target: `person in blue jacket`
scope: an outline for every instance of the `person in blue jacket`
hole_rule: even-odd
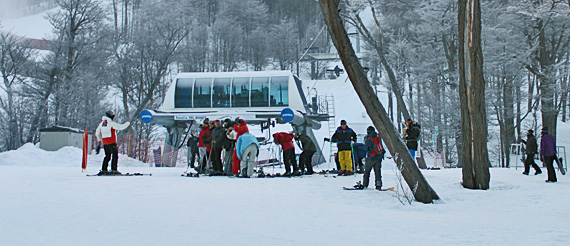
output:
[[[240,177],[248,178],[253,175],[253,168],[255,160],[258,155],[259,151],[259,144],[255,136],[247,132],[242,134],[237,140],[236,145],[236,153],[237,157],[241,160],[240,169]]]

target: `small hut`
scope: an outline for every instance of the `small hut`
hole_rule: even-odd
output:
[[[56,151],[65,146],[71,146],[79,148],[83,148],[83,131],[76,129],[68,127],[60,126],[53,126],[46,128],[40,129],[40,148],[47,151]],[[91,142],[91,139],[88,140]],[[91,146],[89,142],[89,146]]]

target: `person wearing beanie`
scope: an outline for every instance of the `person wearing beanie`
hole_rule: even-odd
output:
[[[540,168],[534,161],[534,155],[537,154],[538,150],[537,141],[534,135],[533,134],[533,130],[528,130],[527,135],[527,139],[526,141],[522,140],[522,141],[526,146],[526,157],[524,161],[524,166],[525,168],[523,174],[525,175],[529,175],[530,167],[531,165],[535,170],[535,175],[541,174],[542,172]]]
[[[375,188],[379,190],[382,188],[381,171],[382,161],[384,157],[385,151],[382,144],[382,140],[379,135],[375,130],[376,129],[372,126],[367,127],[367,135],[365,138],[365,143],[367,150],[365,162],[365,169],[363,179],[363,184],[362,188],[364,189],[368,188],[370,176],[372,169],[374,169],[375,177]]]
[[[406,120],[406,125],[407,127],[405,133],[405,139],[406,145],[413,159],[415,160],[415,154],[418,149],[418,142],[420,135],[420,128],[421,128],[420,124],[416,122],[411,119]]]
[[[548,134],[548,128],[544,126],[541,133],[542,133],[540,149],[540,160],[543,162],[547,169],[548,178],[545,182],[549,183],[553,183],[557,182],[556,174],[554,170],[553,163],[554,159],[556,155],[556,146],[554,138],[552,135]]]
[[[341,169],[338,176],[347,175],[353,175],[352,150],[352,142],[356,142],[357,137],[355,132],[347,126],[347,122],[345,120],[341,120],[341,126],[339,126],[333,135],[330,140],[337,143],[338,152],[338,156],[340,164]]]
[[[118,175],[122,174],[118,171],[118,149],[116,141],[116,130],[125,130],[130,124],[130,120],[122,124],[119,124],[113,121],[115,117],[115,113],[112,111],[107,111],[102,118],[102,122],[98,126],[96,130],[96,136],[99,143],[103,142],[105,154],[105,156],[102,164],[102,168],[98,175]],[[111,159],[111,172],[108,171],[108,164]]]

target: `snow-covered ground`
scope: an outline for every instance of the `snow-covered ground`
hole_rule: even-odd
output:
[[[32,145],[26,145],[19,150],[0,153],[0,245],[437,245],[568,245],[570,234],[568,230],[570,178],[557,172],[559,183],[545,184],[546,175],[524,176],[521,169],[491,169],[491,189],[487,191],[466,190],[460,185],[461,169],[451,169],[422,171],[428,181],[442,199],[436,203],[427,205],[415,202],[403,205],[396,196],[402,192],[392,160],[385,160],[382,169],[384,186],[396,186],[396,191],[343,191],[342,186],[350,186],[362,179],[362,175],[335,178],[331,176],[316,175],[293,178],[267,178],[245,179],[221,177],[204,177],[196,178],[180,177],[185,168],[149,168],[131,161],[128,168],[122,161],[119,169],[123,172],[150,172],[153,176],[133,177],[86,177],[80,168],[81,150],[72,148],[64,148],[49,155]],[[96,173],[100,167],[97,162],[88,166],[87,173]],[[282,172],[284,170],[268,168],[267,172]]]

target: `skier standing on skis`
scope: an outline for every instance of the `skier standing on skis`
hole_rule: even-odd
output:
[[[224,175],[229,176],[233,176],[232,169],[232,158],[234,151],[236,141],[236,137],[237,133],[235,131],[233,127],[233,123],[230,119],[226,119],[225,121],[224,119],[224,127],[226,128],[226,132],[225,133],[228,140],[226,145],[224,147],[225,152],[224,153],[224,161],[223,159],[224,167]]]
[[[296,133],[294,139],[301,142],[300,147],[302,151],[299,158],[299,169],[302,175],[310,175],[314,174],[312,163],[312,158],[317,149],[317,148],[311,138],[307,134],[303,133]],[[307,170],[305,172],[305,166]]]
[[[241,173],[239,177],[250,178],[253,174],[253,169],[255,160],[258,155],[259,151],[259,144],[256,137],[248,132],[246,132],[239,137],[236,143],[236,147],[237,157],[241,160],[240,165]]]
[[[99,143],[103,142],[105,154],[105,157],[102,164],[102,168],[98,175],[118,175],[122,174],[118,171],[118,149],[116,141],[116,131],[126,129],[130,124],[130,120],[122,124],[119,124],[113,121],[115,114],[112,110],[105,112],[105,116],[102,117],[102,122],[98,126],[96,130],[96,136]],[[111,172],[108,171],[108,162],[112,159],[111,164]]]
[[[338,153],[338,157],[340,164],[341,169],[338,175],[352,175],[353,173],[352,149],[352,143],[356,142],[357,136],[353,130],[347,126],[347,122],[345,120],[341,120],[341,126],[337,128],[336,132],[335,132],[331,138],[331,141],[337,143]]]
[[[238,117],[238,118],[235,119],[234,128],[233,126],[235,133],[236,131],[236,139],[240,139],[238,138],[245,133],[249,132],[249,130],[246,122]],[[234,148],[234,152],[232,156],[232,163],[233,161],[232,172],[233,174],[238,175],[240,171],[240,158],[238,158],[236,151]]]
[[[413,159],[415,160],[415,154],[418,149],[418,142],[420,134],[420,128],[421,128],[420,124],[410,119],[409,118],[406,122],[407,127],[406,130],[405,135],[406,145]]]
[[[198,154],[198,137],[197,137],[193,134],[191,134],[187,142],[188,152],[187,158],[188,166],[188,167],[195,168],[195,167],[194,163]]]
[[[381,174],[382,159],[383,161],[385,151],[382,144],[382,140],[375,130],[374,126],[369,126],[367,129],[367,134],[366,138],[365,143],[367,149],[365,163],[365,169],[363,179],[363,188],[365,189],[368,187],[371,170],[374,169],[375,177],[375,185],[376,189],[381,189],[382,185]]]
[[[540,160],[545,164],[547,168],[548,178],[545,182],[549,183],[553,183],[557,182],[556,174],[554,170],[553,163],[555,157],[556,159],[556,146],[554,137],[548,133],[547,127],[543,127],[542,132],[541,142],[540,149]]]
[[[280,132],[273,134],[274,142],[281,145],[283,152],[283,160],[285,167],[286,172],[282,176],[286,177],[293,176],[299,176],[300,174],[297,164],[296,160],[294,142],[293,144],[294,135],[291,133]],[[293,173],[291,173],[291,165],[293,168]]]
[[[203,140],[208,137],[210,133],[211,135],[209,128],[209,119],[207,118],[202,122],[204,123],[200,126],[201,130],[198,137],[199,141],[198,143],[199,153],[199,173],[203,173],[206,169],[207,164],[208,160],[207,147]]]
[[[221,153],[228,140],[225,133],[225,129],[222,126],[220,120],[214,120],[214,127],[212,130],[211,140],[212,144],[211,157],[211,161],[213,168],[212,175],[223,175],[223,167],[221,157]]]
[[[535,175],[541,174],[542,172],[540,168],[534,161],[534,156],[538,151],[537,141],[534,135],[533,134],[533,130],[529,129],[527,133],[527,139],[526,141],[522,140],[522,141],[526,146],[526,157],[524,161],[524,166],[525,168],[523,174],[525,175],[529,175],[530,168],[531,164],[532,166],[535,170]]]

